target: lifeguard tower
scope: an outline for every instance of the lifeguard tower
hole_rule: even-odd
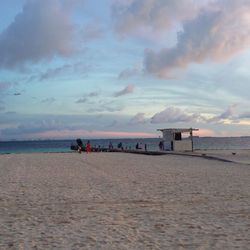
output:
[[[163,135],[164,150],[179,151],[193,151],[193,131],[197,131],[200,129],[188,128],[170,128],[166,129],[157,129],[157,131],[161,131]],[[189,137],[185,138],[182,138],[182,133],[189,133]]]

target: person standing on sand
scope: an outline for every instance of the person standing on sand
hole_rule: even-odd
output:
[[[163,146],[163,144],[161,140],[159,143],[159,150],[162,150]]]
[[[91,146],[90,141],[87,141],[86,148],[86,152],[87,154],[91,152]]]
[[[112,142],[109,142],[109,148],[110,150],[114,148],[113,147]]]

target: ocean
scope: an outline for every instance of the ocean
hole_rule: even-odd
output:
[[[23,153],[46,152],[71,152],[70,145],[76,145],[76,139],[71,140],[45,140],[23,141],[0,141],[0,154],[9,153]],[[250,137],[194,137],[194,150],[223,149],[233,150],[240,149],[250,149]],[[135,144],[139,143],[143,149],[145,144],[147,144],[147,149],[154,151],[158,150],[158,145],[161,138],[139,138],[127,139],[121,138],[123,139],[90,139],[91,145],[94,147],[98,147],[98,146],[107,148],[110,142],[113,144],[114,148],[116,148],[119,142],[122,142],[124,148],[131,149],[135,149]],[[82,139],[83,143],[87,143],[87,140]]]

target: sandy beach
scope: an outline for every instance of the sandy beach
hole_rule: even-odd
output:
[[[231,163],[194,157],[171,155],[154,156],[120,153],[94,153],[88,154],[64,153],[37,154],[12,154],[0,155],[0,249],[133,249],[250,249],[250,166],[246,164]],[[237,157],[230,152],[227,157]],[[244,157],[244,163],[249,162]]]

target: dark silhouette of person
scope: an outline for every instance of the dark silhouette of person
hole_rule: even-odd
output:
[[[118,148],[122,150],[123,150],[123,146],[121,141],[118,145]]]
[[[113,149],[113,147],[112,142],[109,142],[109,149]]]

